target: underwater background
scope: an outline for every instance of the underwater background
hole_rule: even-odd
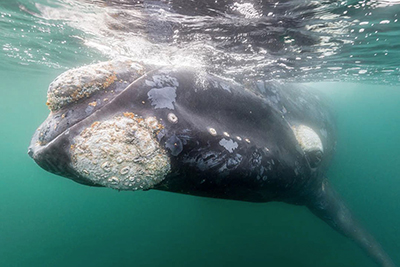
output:
[[[338,133],[337,152],[327,176],[360,221],[378,240],[396,264],[400,265],[400,111],[399,63],[400,59],[400,29],[397,15],[400,11],[400,1],[288,1],[257,7],[258,1],[232,1],[227,11],[224,6],[191,8],[192,0],[173,5],[176,1],[94,1],[62,0],[18,1],[0,0],[0,255],[0,266],[292,266],[356,266],[369,267],[377,266],[353,242],[337,233],[303,207],[274,202],[261,204],[203,198],[156,191],[120,192],[111,189],[87,187],[43,171],[26,153],[32,134],[50,112],[45,104],[48,84],[67,69],[120,56],[129,56],[140,61],[161,64],[188,64],[244,83],[247,79],[282,80],[305,84],[323,91],[330,98],[337,117]]]

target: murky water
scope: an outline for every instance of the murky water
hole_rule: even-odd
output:
[[[119,192],[110,189],[86,187],[48,173],[39,168],[26,154],[32,133],[49,113],[45,103],[48,84],[59,74],[69,68],[126,55],[146,63],[191,65],[241,82],[247,79],[285,80],[304,82],[325,92],[332,100],[337,116],[339,132],[337,153],[328,176],[360,220],[377,238],[396,263],[400,264],[399,244],[400,230],[400,183],[398,179],[400,168],[399,61],[399,1],[282,1],[278,3],[263,1],[90,1],[65,0],[14,1],[0,0],[1,91],[0,106],[1,140],[0,167],[0,266],[303,266],[376,266],[354,243],[335,232],[304,208],[280,203],[257,204],[201,198],[155,191],[141,192]]]

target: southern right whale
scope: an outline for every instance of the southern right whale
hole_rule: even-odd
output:
[[[336,140],[334,117],[323,97],[297,86],[259,81],[244,85],[194,69],[169,66],[158,68],[142,65],[132,60],[126,59],[95,64],[67,71],[59,76],[49,87],[47,104],[52,112],[34,134],[29,149],[29,155],[44,169],[86,185],[108,187],[120,190],[144,190],[155,189],[199,196],[256,202],[281,201],[297,205],[305,205],[316,215],[337,231],[355,241],[380,266],[391,267],[395,266],[376,240],[360,225],[330,184],[326,176],[326,171],[335,150]]]

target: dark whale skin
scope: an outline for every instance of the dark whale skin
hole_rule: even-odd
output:
[[[206,79],[205,86],[196,85],[196,74],[189,72],[171,73],[170,77],[178,77],[179,85],[174,103],[174,109],[153,109],[149,106],[134,112],[150,111],[157,117],[163,118],[166,126],[159,141],[167,147],[171,155],[173,173],[154,188],[164,190],[201,196],[260,202],[277,200],[293,203],[304,203],[302,196],[307,190],[310,184],[319,182],[333,154],[335,143],[334,118],[327,108],[312,94],[299,88],[282,91],[276,90],[276,85],[263,86],[263,94],[252,91],[238,84],[228,84],[225,80],[209,75]],[[320,134],[324,148],[324,158],[315,169],[311,167],[305,154],[299,146],[291,128],[291,124],[303,124],[311,125],[316,132],[322,130],[327,133],[324,137]],[[134,85],[140,88],[137,98],[141,102],[147,100],[148,91],[153,88],[146,85],[145,81],[137,81]],[[172,111],[178,118],[178,123],[172,123],[167,120],[167,115]],[[220,142],[233,142],[237,147],[230,152]],[[309,99],[307,103],[316,102],[312,107],[295,100],[300,97]],[[209,134],[210,128],[216,130],[216,135]],[[285,94],[291,94],[288,99]],[[171,143],[177,143],[176,148]],[[224,131],[229,137],[223,135]]]

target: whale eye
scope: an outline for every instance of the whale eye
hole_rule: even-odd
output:
[[[315,150],[313,151],[309,151],[305,152],[306,156],[311,168],[315,168],[319,166],[323,158],[323,152],[319,150]]]

